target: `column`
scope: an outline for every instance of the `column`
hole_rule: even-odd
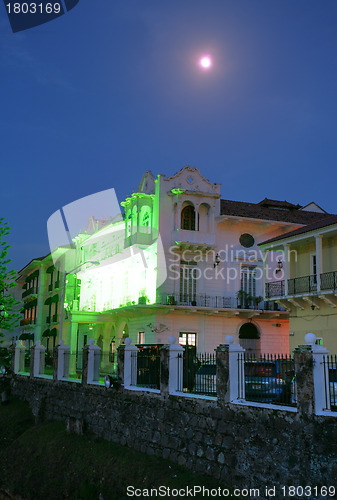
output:
[[[170,394],[175,394],[183,391],[183,353],[185,349],[183,347],[176,343],[176,339],[174,336],[170,336],[168,340],[169,344],[163,346],[160,352],[160,391],[162,396],[166,397]]]
[[[43,318],[44,295],[45,279],[46,271],[45,273],[45,268],[41,265],[39,275],[39,285],[37,301],[37,312],[36,325],[34,331],[35,335],[34,336],[34,342],[41,341],[42,333],[42,326],[45,322],[45,318]]]
[[[245,398],[244,360],[244,354],[245,350],[239,345],[234,343],[234,337],[231,335],[227,335],[225,339],[225,344],[219,346],[216,350],[217,395],[219,403],[225,403],[237,401]]]
[[[283,262],[284,268],[284,295],[287,296],[288,294],[288,280],[290,277],[290,255],[289,248],[290,250],[290,245],[289,243],[285,245],[283,245],[284,257],[284,264]]]
[[[69,370],[71,374],[75,374],[76,372],[76,362],[77,346],[78,328],[78,324],[77,322],[73,322],[71,321],[68,326],[68,344],[70,348],[70,363]]]
[[[323,272],[322,251],[322,243],[323,235],[317,235],[316,237],[315,235],[316,251],[316,274],[317,292],[320,292],[321,288],[321,278],[320,276]]]
[[[268,287],[267,285],[269,276],[268,269],[268,264],[269,250],[267,249],[262,252],[263,268],[263,294],[265,298],[269,298],[269,292]]]
[[[195,204],[195,208],[194,206],[195,212],[195,231],[198,231],[198,227],[199,211],[199,206],[200,206],[199,204]]]
[[[125,340],[124,359],[124,388],[130,388],[137,385],[137,359],[138,347],[131,345],[131,340],[128,336]]]

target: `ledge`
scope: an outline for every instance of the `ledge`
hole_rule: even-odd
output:
[[[177,396],[187,398],[199,399],[211,401],[217,401],[217,397],[215,396],[210,396],[199,394],[188,393],[177,391],[176,392],[172,392],[168,395],[173,396]]]
[[[149,392],[157,394],[160,394],[160,390],[156,389],[148,388],[144,387],[132,386],[124,386],[124,389],[129,391],[142,392]]]
[[[297,407],[286,406],[274,404],[266,403],[261,403],[249,401],[241,400],[237,400],[229,402],[234,405],[248,406],[258,408],[262,408],[276,410],[281,410],[290,412],[295,413],[297,413]],[[336,415],[337,417],[337,412]]]

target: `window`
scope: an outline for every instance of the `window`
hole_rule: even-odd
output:
[[[193,261],[181,261],[180,272],[180,301],[188,303],[196,301],[196,269],[197,264]]]
[[[242,266],[241,271],[241,289],[245,292],[250,296],[255,297],[256,295],[256,266]]]
[[[252,247],[253,246],[255,242],[254,238],[251,234],[245,233],[244,233],[240,236],[239,241],[240,243],[243,247],[248,248]]]
[[[137,338],[138,342],[136,343],[140,344],[144,344],[145,342],[145,332],[143,331],[139,331],[138,334],[138,340]]]
[[[186,230],[195,230],[195,211],[193,206],[189,205],[184,208],[183,209],[181,213],[181,229]]]
[[[179,335],[179,344],[183,346],[191,346],[195,347],[196,345],[196,333],[182,332],[180,332]]]
[[[312,284],[316,284],[317,282],[317,265],[316,254],[311,254],[310,259],[311,257],[310,266],[310,272],[311,276]]]

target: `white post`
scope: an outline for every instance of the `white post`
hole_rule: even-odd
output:
[[[88,356],[87,379],[87,383],[92,384],[99,383],[100,369],[100,354],[101,348],[95,344],[95,340],[90,338],[88,349]]]
[[[239,400],[245,399],[245,387],[244,364],[244,355],[245,349],[238,344],[234,344],[234,337],[231,335],[227,335],[225,338],[225,342],[228,346],[229,356],[229,396],[228,401],[231,402]]]
[[[181,346],[176,344],[176,339],[174,336],[170,336],[168,340],[169,344],[169,350],[168,348],[169,356],[169,394],[183,391],[183,352],[186,350]]]
[[[316,249],[316,276],[317,292],[320,292],[321,288],[321,276],[320,276],[323,272],[322,250],[322,243],[323,235],[320,234],[315,237]]]
[[[290,244],[285,244],[287,245],[283,245],[284,253],[284,259],[283,263],[284,269],[284,295],[287,296],[288,294],[288,280],[290,277]]]
[[[313,354],[313,361],[314,365],[313,367],[314,389],[315,410],[315,414],[322,414],[323,410],[331,410],[329,381],[329,373],[326,359],[325,364],[323,357],[328,355],[330,351],[322,345],[315,344],[316,338],[315,334],[309,332],[305,337],[306,344],[310,346]]]
[[[33,377],[37,377],[44,374],[45,364],[45,353],[46,347],[40,344],[40,341],[37,341],[34,348],[34,364]]]
[[[124,388],[129,388],[137,385],[137,354],[139,349],[135,346],[131,346],[131,340],[128,336],[125,340],[124,359]]]
[[[69,346],[64,344],[64,340],[62,338],[59,343],[60,345],[57,347],[58,351],[58,357],[57,376],[57,380],[61,380],[70,378],[69,377],[69,372],[70,352],[70,348]]]
[[[15,350],[14,367],[14,371],[15,373],[24,372],[25,354],[26,349],[25,346],[22,341],[18,340],[16,342]]]

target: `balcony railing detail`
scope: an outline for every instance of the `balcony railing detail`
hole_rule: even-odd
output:
[[[38,287],[32,287],[28,289],[22,293],[22,298],[24,298],[32,294],[36,294],[38,293],[37,288]]]
[[[307,276],[288,279],[288,296],[317,292],[317,278],[315,274]],[[270,299],[272,298],[285,296],[285,283],[284,279],[279,281],[265,283],[265,290],[266,298]],[[321,291],[326,291],[328,290],[337,291],[337,271],[328,272],[320,274],[320,287]]]
[[[266,298],[279,297],[283,297],[285,292],[284,281],[279,281],[271,282],[266,283],[265,288]]]
[[[187,295],[185,294],[158,294],[156,300],[156,304],[201,307],[232,309],[241,309],[279,311],[283,311],[284,309],[274,302],[259,301],[252,299],[241,301],[243,300],[232,296],[212,296],[204,294]]]
[[[317,280],[316,275],[308,275],[310,276],[299,277],[291,279],[288,279],[288,294],[294,294],[309,293],[317,291]]]
[[[25,318],[21,320],[20,321],[20,326],[25,326],[35,324],[35,318],[34,320],[31,318]]]
[[[321,290],[334,290],[334,292],[337,288],[337,271],[332,271],[334,272],[329,272],[321,274],[320,277],[320,284]]]

